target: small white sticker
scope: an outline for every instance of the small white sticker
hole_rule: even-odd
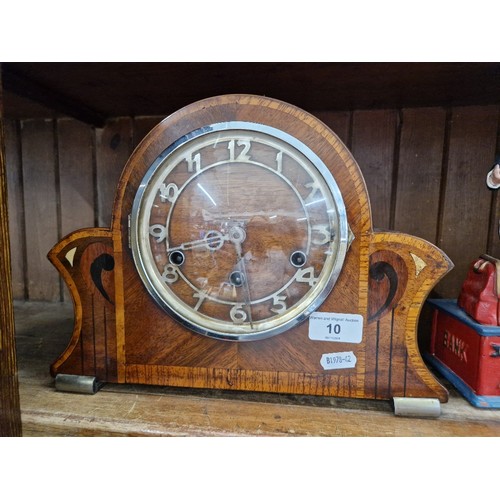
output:
[[[344,369],[349,368],[354,368],[356,365],[357,359],[355,355],[352,351],[347,352],[327,353],[322,355],[320,362],[324,370]]]
[[[310,340],[337,342],[356,343],[360,343],[362,339],[363,327],[363,316],[356,314],[349,314],[329,313],[317,312],[311,314],[309,320],[309,336]]]

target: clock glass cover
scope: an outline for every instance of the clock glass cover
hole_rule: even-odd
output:
[[[144,284],[157,303],[182,324],[198,333],[221,339],[242,341],[266,338],[285,331],[306,319],[327,297],[339,276],[348,246],[349,232],[345,208],[339,189],[329,170],[316,154],[303,143],[285,132],[265,125],[247,122],[224,122],[198,129],[176,141],[153,162],[142,181],[135,198],[130,221],[130,241],[135,264]]]

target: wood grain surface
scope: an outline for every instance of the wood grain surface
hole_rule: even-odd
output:
[[[58,192],[56,188],[57,176],[57,166],[54,133],[54,124],[52,120],[28,120],[23,122],[22,137],[22,162],[24,186],[23,193],[24,198],[25,216],[27,287],[27,296],[29,300],[61,300],[61,287],[59,278],[55,275],[45,257],[47,251],[60,236],[59,227],[59,203]]]
[[[371,110],[369,111],[357,111],[353,113],[353,130],[351,150],[354,157],[360,166],[367,186],[372,208],[373,226],[377,228],[390,228],[392,187],[394,171],[394,157],[396,146],[396,139],[398,116],[395,110]]]
[[[394,228],[424,239],[435,243],[439,218],[439,202],[441,183],[447,181],[441,177],[443,162],[443,146],[445,138],[446,120],[446,110],[439,108],[423,108],[419,109],[403,109],[401,115],[402,123],[400,144],[398,151],[397,180],[396,179],[394,207]]]
[[[26,247],[25,218],[23,196],[23,181],[20,142],[20,128],[18,122],[11,120],[4,120],[5,151],[6,176],[8,200],[8,211],[9,225],[11,229],[9,236],[10,240],[13,296],[19,299],[23,299],[27,297],[26,283]]]
[[[13,307],[9,236],[9,230],[7,214],[8,207],[7,198],[6,166],[5,159],[3,123],[3,109],[1,87],[1,71],[0,74],[0,251],[0,274],[1,278],[0,283],[0,436],[19,436],[21,432],[21,424],[15,339],[15,331]]]
[[[113,203],[117,185],[124,166],[132,150],[132,119],[125,117],[111,120],[102,128],[96,130],[96,174],[98,181],[100,187],[98,191],[97,204],[97,220],[99,226],[109,226],[111,222],[111,216],[113,207]]]

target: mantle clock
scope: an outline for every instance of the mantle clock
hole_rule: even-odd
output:
[[[196,102],[167,117],[146,136],[126,163],[117,189],[111,227],[76,230],[53,247],[48,256],[71,290],[75,312],[74,330],[68,346],[50,368],[58,387],[77,390],[107,382],[377,399],[446,402],[448,394],[424,365],[417,344],[417,324],[421,307],[433,286],[453,267],[445,253],[422,239],[401,233],[373,231],[367,187],[355,159],[333,131],[315,117],[292,105],[266,97],[228,94]]]

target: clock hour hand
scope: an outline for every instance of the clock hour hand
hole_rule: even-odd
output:
[[[206,233],[204,238],[187,242],[182,243],[177,246],[168,248],[168,252],[178,251],[189,250],[196,248],[200,248],[204,247],[210,250],[217,250],[221,248],[224,242],[228,240],[230,236],[225,235],[218,231],[213,230]]]

